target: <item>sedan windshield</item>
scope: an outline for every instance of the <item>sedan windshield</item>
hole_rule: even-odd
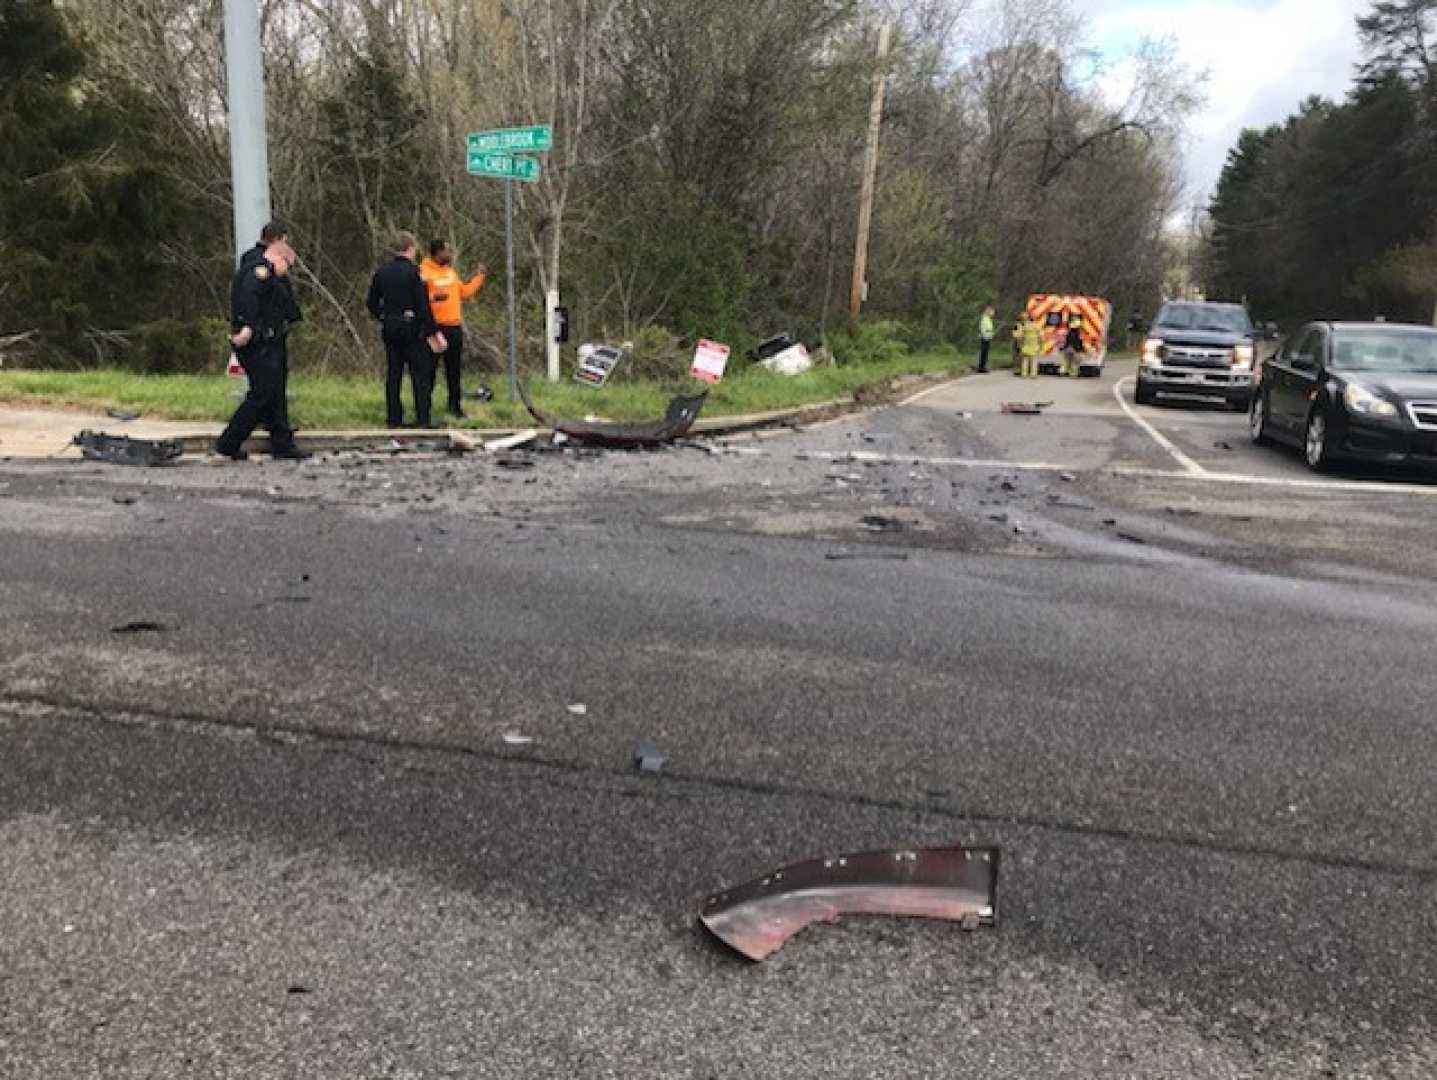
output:
[[[1247,335],[1252,332],[1252,324],[1245,309],[1236,305],[1196,304],[1170,304],[1163,307],[1154,326],[1165,329],[1206,331]]]
[[[1437,373],[1437,332],[1393,329],[1340,330],[1334,335],[1333,368],[1344,371],[1396,374],[1407,373]]]

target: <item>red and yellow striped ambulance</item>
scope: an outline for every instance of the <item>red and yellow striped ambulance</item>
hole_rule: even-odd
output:
[[[1106,357],[1113,306],[1103,298],[1076,295],[1036,294],[1029,297],[1026,307],[1027,317],[1039,324],[1043,338],[1043,347],[1039,359],[1039,372],[1060,370],[1063,362],[1062,349],[1069,326],[1076,320],[1079,326],[1085,349],[1080,360],[1080,373],[1085,376],[1100,376]]]

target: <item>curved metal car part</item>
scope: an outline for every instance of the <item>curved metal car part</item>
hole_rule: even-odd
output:
[[[705,927],[725,944],[756,963],[767,958],[808,925],[837,921],[843,915],[885,915],[958,921],[967,931],[997,924],[997,882],[1000,853],[998,849],[956,847],[872,852],[802,862],[708,898],[699,916]]]
[[[520,396],[526,408],[538,423],[583,444],[611,449],[636,449],[661,445],[685,435],[697,419],[707,396],[707,391],[693,396],[678,396],[671,399],[663,419],[652,423],[626,424],[572,420],[549,417],[539,411],[530,398],[521,379],[519,383]]]

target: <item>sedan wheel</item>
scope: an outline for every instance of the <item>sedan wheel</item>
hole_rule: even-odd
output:
[[[1249,411],[1249,424],[1251,441],[1255,444],[1262,445],[1269,445],[1272,440],[1268,430],[1268,409],[1266,395],[1257,392],[1252,399]]]
[[[1310,467],[1316,471],[1326,471],[1331,461],[1328,445],[1328,424],[1325,411],[1319,407],[1313,410],[1308,420],[1304,445],[1306,461]]]

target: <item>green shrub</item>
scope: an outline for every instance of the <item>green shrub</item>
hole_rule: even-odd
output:
[[[888,320],[860,324],[854,332],[836,332],[830,336],[830,346],[840,366],[894,363],[908,357],[913,350],[910,340],[910,331],[903,323]]]
[[[122,364],[126,369],[149,374],[212,374],[221,369],[228,354],[227,327],[221,320],[210,318],[188,321],[164,319],[142,324],[135,333],[133,343],[121,355]]]

